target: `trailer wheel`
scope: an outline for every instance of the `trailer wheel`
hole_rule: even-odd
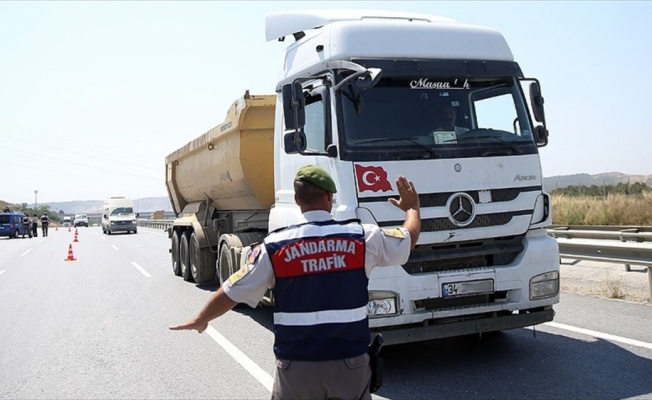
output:
[[[181,274],[184,280],[189,282],[192,281],[192,277],[190,265],[189,239],[190,235],[190,231],[186,231],[181,235],[180,242],[180,258]]]
[[[193,280],[198,284],[211,283],[215,278],[215,256],[210,247],[200,248],[198,239],[194,231],[190,237],[189,247],[190,249],[190,268]]]
[[[172,267],[173,273],[177,276],[181,276],[180,258],[179,254],[180,250],[180,242],[179,235],[180,235],[179,231],[174,231],[172,235],[171,244],[171,257]]]

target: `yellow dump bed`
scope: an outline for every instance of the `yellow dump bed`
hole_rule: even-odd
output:
[[[181,212],[187,204],[210,199],[215,207],[221,210],[258,210],[269,209],[274,202],[273,169],[273,143],[275,95],[252,96],[247,93],[232,104],[223,123],[210,130],[172,153],[166,157],[166,186],[173,206],[177,214]]]

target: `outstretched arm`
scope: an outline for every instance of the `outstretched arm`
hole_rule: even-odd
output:
[[[196,330],[200,333],[205,331],[210,321],[222,315],[233,308],[237,303],[232,300],[227,296],[222,287],[221,286],[218,290],[204,306],[197,316],[181,324],[169,327],[170,330]]]
[[[410,232],[411,242],[411,248],[414,248],[417,242],[420,232],[420,206],[418,194],[414,186],[413,182],[401,175],[396,180],[396,186],[399,193],[399,199],[390,198],[389,202],[406,212],[405,220],[402,226]]]

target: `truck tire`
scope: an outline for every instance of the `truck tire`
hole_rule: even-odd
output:
[[[186,230],[181,236],[180,241],[180,252],[179,250],[180,260],[181,274],[184,280],[190,282],[192,281],[192,276],[191,272],[190,263],[189,240],[191,232]]]
[[[181,276],[180,257],[179,258],[180,246],[180,241],[179,237],[180,233],[178,230],[173,232],[171,242],[171,255],[172,269],[175,276]]]
[[[220,286],[237,270],[237,268],[233,259],[232,248],[241,247],[242,245],[237,235],[231,234],[225,234],[220,237],[219,255],[217,268]]]
[[[225,234],[220,237],[219,256],[216,268],[218,272],[219,281],[221,285],[227,280],[229,276],[239,269],[238,260],[235,259],[232,248],[238,251],[243,247],[255,243],[262,243],[262,242],[266,234],[259,232],[245,232],[247,233],[231,234]]]
[[[190,268],[192,277],[197,284],[203,284],[212,282],[215,278],[216,269],[215,268],[216,257],[209,247],[204,248],[200,248],[198,239],[196,234],[193,232],[190,237],[189,245],[190,257]]]

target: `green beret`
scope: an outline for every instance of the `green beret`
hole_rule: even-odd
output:
[[[328,172],[322,168],[318,166],[314,165],[306,165],[298,170],[296,175],[295,180],[309,182],[322,189],[329,192],[333,193],[337,192],[335,184]]]

